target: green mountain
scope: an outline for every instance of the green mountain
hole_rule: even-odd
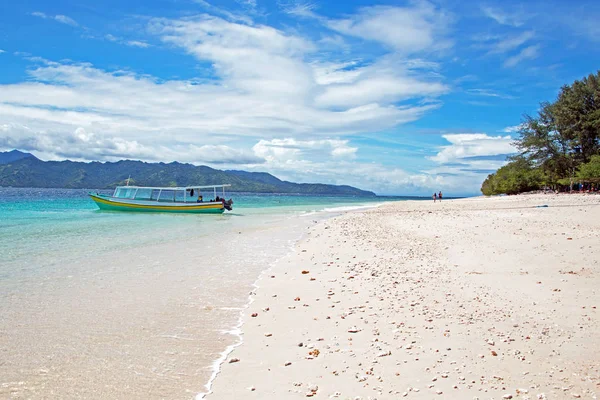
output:
[[[239,171],[223,171],[204,166],[197,166],[175,162],[169,163],[149,163],[138,161],[125,160],[116,162],[102,162],[42,161],[30,154],[17,152],[24,156],[10,162],[8,154],[14,152],[0,153],[0,186],[59,188],[83,188],[106,189],[125,184],[126,180],[131,177],[130,185],[151,186],[174,186],[232,184],[231,191],[240,192],[269,193],[289,193],[366,196],[376,196],[373,192],[365,191],[349,186],[342,186],[319,184],[298,184],[281,180],[267,173]]]
[[[32,154],[28,153],[21,152],[17,150],[11,150],[13,151],[5,152],[0,152],[0,164],[7,164],[24,158],[33,157],[35,158]]]

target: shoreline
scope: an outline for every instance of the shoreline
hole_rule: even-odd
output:
[[[396,291],[404,282],[397,282],[391,286],[389,281],[373,286],[373,282],[379,276],[387,276],[398,267],[390,269],[395,260],[406,265],[397,257],[404,251],[414,260],[414,251],[422,247],[429,250],[436,248],[439,237],[426,229],[424,238],[422,227],[414,228],[395,219],[406,216],[415,222],[421,219],[412,217],[417,214],[425,219],[432,213],[439,214],[437,222],[443,224],[445,220],[457,226],[466,222],[466,233],[470,228],[479,227],[477,219],[496,217],[494,224],[501,224],[506,215],[516,219],[515,213],[522,214],[540,212],[553,213],[551,217],[563,222],[565,212],[578,219],[581,212],[592,212],[590,219],[600,216],[597,201],[591,202],[570,196],[530,195],[492,198],[481,197],[455,200],[445,200],[438,205],[430,201],[408,201],[388,203],[371,210],[360,210],[328,218],[313,226],[296,244],[295,253],[278,260],[268,269],[263,272],[257,281],[256,295],[244,310],[241,328],[241,342],[225,358],[209,393],[202,397],[207,399],[252,398],[284,398],[317,397],[364,398],[369,395],[375,395],[381,398],[404,396],[427,398],[432,394],[446,396],[459,389],[466,390],[453,394],[462,397],[469,395],[483,395],[487,398],[499,398],[503,396],[530,398],[551,393],[552,398],[572,398],[577,395],[587,398],[594,398],[596,385],[600,385],[599,376],[600,363],[595,363],[591,356],[596,354],[600,360],[600,349],[588,348],[589,356],[575,355],[589,365],[588,385],[583,384],[578,387],[571,383],[569,388],[559,391],[549,384],[547,378],[530,379],[532,388],[522,383],[523,379],[504,375],[508,373],[497,361],[494,365],[502,371],[501,384],[491,383],[495,378],[490,378],[484,362],[500,360],[516,368],[517,364],[508,353],[500,352],[500,338],[484,340],[483,347],[458,338],[449,341],[456,342],[445,351],[438,349],[446,357],[451,356],[450,348],[456,347],[464,354],[462,362],[468,367],[460,368],[462,374],[467,375],[467,369],[479,370],[485,373],[486,379],[457,380],[453,388],[446,385],[442,390],[436,388],[450,380],[444,379],[452,372],[442,372],[442,378],[431,378],[434,372],[407,373],[399,366],[388,365],[390,359],[404,366],[411,363],[398,353],[422,354],[415,359],[433,361],[427,351],[416,344],[397,347],[402,331],[409,332],[416,338],[428,336],[431,328],[403,323],[395,327],[394,332],[388,332],[384,335],[385,323],[394,323],[398,319],[410,320],[412,316],[406,313],[407,308],[418,308],[412,304],[396,304],[392,308],[373,312],[375,322],[368,322],[376,325],[377,334],[370,338],[376,342],[364,341],[360,338],[367,329],[359,324],[363,318],[352,321],[356,325],[340,327],[341,320],[349,320],[362,313],[357,307],[369,307],[369,297],[365,298],[362,293],[366,289],[376,292],[382,290],[387,294],[379,299],[384,303],[392,303],[389,299],[392,287]],[[455,272],[443,265],[445,257],[461,257],[461,254],[448,254],[432,257],[431,268],[449,275],[447,288],[467,279],[473,288],[489,286],[496,295],[507,296],[502,288],[485,276],[495,274],[498,281],[512,284],[513,276],[520,273],[511,269],[506,271],[488,270],[482,265],[472,271],[462,270],[461,275],[454,276]],[[372,269],[373,277],[359,273],[352,280],[340,281],[340,271],[332,271],[332,265],[348,269],[340,259],[350,266],[364,249],[362,267]],[[421,311],[427,314],[434,305],[448,300],[425,287],[418,289],[424,300],[432,301]],[[390,229],[395,223],[401,230],[390,233],[391,238],[372,236],[373,227]],[[527,360],[519,363],[528,365],[528,369],[536,370],[530,362],[545,364],[533,350],[531,354],[520,356]],[[590,307],[590,322],[585,327],[585,332],[592,332],[599,327],[596,311]],[[491,303],[486,307],[496,310],[513,308],[514,299]],[[354,240],[347,227],[352,226],[352,234],[361,238],[365,247],[359,251],[360,246],[349,249],[346,241]],[[420,269],[407,265],[406,274],[425,274],[435,286],[441,282],[435,282],[439,277],[433,277]],[[386,362],[384,370],[376,377],[355,364],[360,359],[363,364],[372,365],[371,370],[380,368]],[[484,313],[472,325],[485,324],[492,314],[485,314],[486,311],[470,309],[465,302],[462,306],[475,313]],[[599,294],[589,291],[589,281],[579,289],[586,292],[591,303],[600,302]],[[514,225],[515,229],[532,229],[531,235],[537,234],[536,220],[527,219],[528,226]],[[414,383],[404,385],[395,381],[390,372],[396,369],[396,376],[408,376]],[[506,242],[507,246],[502,249],[502,259],[506,262],[515,255],[511,253],[512,242]],[[599,270],[597,263],[598,250],[590,249],[591,257],[596,260],[590,273],[594,276]],[[455,240],[457,248],[463,248],[466,243],[460,243],[460,237],[445,236],[444,240],[448,245],[450,239]],[[401,232],[421,239],[403,241],[403,246],[395,248],[402,239]],[[514,322],[512,326],[524,326],[541,322],[525,318],[520,323]],[[451,330],[461,331],[464,327],[456,321],[449,321]],[[356,296],[341,296],[355,283]],[[573,343],[559,342],[556,338],[554,345],[572,348]],[[529,265],[538,274],[549,274],[545,270],[538,271],[535,262]],[[373,392],[369,385],[374,379],[381,380],[370,384],[380,388],[380,392]],[[536,208],[542,200],[550,204],[549,208]],[[434,338],[437,347],[443,347],[442,342],[446,339]],[[594,238],[598,237],[598,225],[592,225]],[[430,320],[451,318],[454,314],[444,317],[443,313]],[[380,339],[386,346],[376,344],[377,354],[373,354],[373,347]],[[569,264],[577,275],[577,260]],[[545,247],[545,238],[531,237],[538,241]],[[484,249],[492,255],[497,249],[493,247]],[[523,328],[513,328],[508,324],[506,330],[519,331]],[[280,300],[282,292],[288,293],[284,302]],[[469,264],[473,260],[461,259],[460,263]],[[297,302],[286,298],[297,294]],[[326,265],[319,265],[318,260],[328,260]],[[305,275],[298,272],[303,268],[310,272]],[[462,294],[451,291],[447,295],[458,296]],[[581,337],[572,340],[579,346]],[[407,299],[410,295],[405,289],[403,297]],[[356,376],[349,375],[350,370],[356,370]],[[341,314],[335,312],[340,308],[346,310]],[[355,305],[357,297],[363,305]],[[548,337],[542,336],[539,340],[548,341]],[[521,303],[521,309],[531,307]],[[328,249],[337,247],[326,256]],[[257,313],[256,318],[251,317],[249,313]],[[370,356],[359,355],[360,350]],[[538,366],[536,374],[544,368]],[[419,388],[414,385],[415,380],[419,382]],[[542,298],[548,301],[548,296],[544,294]],[[546,275],[544,279],[556,279]],[[462,215],[453,216],[452,211]],[[560,301],[552,306],[561,306]],[[531,284],[523,281],[519,285]],[[447,252],[451,246],[444,246]],[[527,354],[523,351],[515,350],[522,354]],[[322,279],[328,278],[324,285]],[[559,263],[553,267],[562,267]],[[368,243],[375,245],[368,248]],[[335,326],[330,326],[335,319]],[[340,228],[346,226],[346,231]],[[491,245],[485,241],[485,246]],[[528,347],[526,342],[522,347]],[[437,365],[433,363],[428,368]],[[355,265],[351,270],[356,271]],[[558,286],[560,281],[553,284]],[[473,370],[472,375],[477,375]]]
[[[212,364],[212,374],[208,381],[204,386],[207,391],[199,393],[195,396],[195,400],[200,400],[204,399],[212,393],[212,387],[214,382],[221,372],[223,364],[227,358],[235,349],[243,344],[243,329],[245,314],[255,300],[256,293],[260,288],[259,282],[279,263],[283,260],[294,255],[297,245],[307,236],[305,231],[299,238],[293,241],[287,254],[272,262],[269,267],[262,271],[252,285],[252,289],[248,296],[248,302],[241,308],[239,318],[236,325],[224,333],[231,334],[237,338],[236,343],[229,345]],[[302,218],[317,216],[321,216],[320,221],[312,221],[315,223],[321,223],[335,217],[346,213],[357,212],[380,207],[392,202],[384,202],[371,205],[358,205],[334,207],[333,209],[325,209],[321,211],[312,211],[300,216]],[[327,216],[324,214],[333,214]]]

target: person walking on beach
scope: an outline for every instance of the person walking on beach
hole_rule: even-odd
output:
[[[442,201],[442,193],[440,190],[438,197],[440,202]]]
[[[435,204],[437,197],[437,193],[436,195],[435,191],[432,197],[434,201]]]

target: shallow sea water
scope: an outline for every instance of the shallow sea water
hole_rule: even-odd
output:
[[[140,214],[99,211],[83,190],[29,189],[0,188],[0,398],[145,398],[191,399],[207,390],[206,385],[214,374],[215,363],[227,348],[240,340],[235,331],[241,311],[247,304],[256,279],[272,263],[289,253],[294,244],[315,221],[349,209],[382,203],[381,199],[233,194],[234,212],[221,215]]]

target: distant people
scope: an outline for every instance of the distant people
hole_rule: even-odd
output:
[[[435,191],[432,197],[434,202],[435,203],[437,199],[437,194],[436,195]]]
[[[217,202],[221,201],[221,200],[219,196],[216,196],[215,201]]]
[[[440,190],[438,197],[440,202],[442,201],[442,193]]]
[[[197,201],[198,203],[203,202],[203,196],[201,195],[199,195]]]

